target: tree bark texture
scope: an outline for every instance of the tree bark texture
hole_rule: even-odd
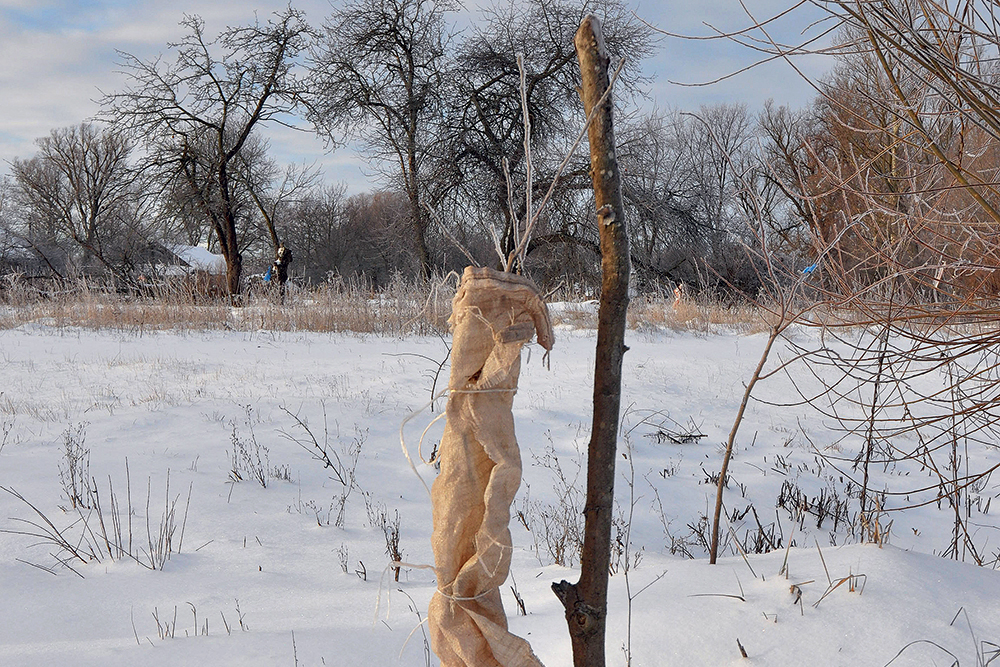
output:
[[[619,421],[622,358],[627,348],[624,343],[630,268],[630,260],[613,128],[611,95],[607,95],[588,128],[591,157],[591,173],[596,202],[602,262],[602,289],[599,310],[595,376],[593,422],[588,452],[587,496],[585,510],[585,530],[580,582],[573,584],[563,581],[552,586],[564,606],[572,643],[575,667],[603,667],[605,663],[605,641],[616,449]],[[581,98],[588,116],[609,87],[608,57],[604,44],[599,20],[594,15],[587,15],[574,38],[582,76]]]

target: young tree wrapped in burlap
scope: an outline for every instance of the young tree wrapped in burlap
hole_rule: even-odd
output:
[[[446,425],[439,449],[441,468],[432,490],[434,528],[432,538],[438,587],[428,611],[432,644],[444,667],[541,667],[526,640],[509,633],[499,589],[508,576],[511,557],[510,508],[521,481],[521,464],[511,408],[519,377],[521,348],[536,334],[538,343],[547,351],[553,346],[553,335],[547,308],[534,285],[523,277],[486,268],[466,268],[454,301],[450,322],[453,333],[452,363]]]

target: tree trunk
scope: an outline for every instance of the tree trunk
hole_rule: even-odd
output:
[[[430,280],[433,272],[430,255],[427,243],[427,231],[429,224],[429,217],[422,208],[420,198],[420,184],[416,146],[417,121],[415,116],[416,108],[411,105],[410,129],[408,134],[407,147],[408,172],[407,179],[407,193],[409,198],[417,256],[420,266],[420,277],[426,282]]]
[[[241,288],[242,264],[242,256],[239,248],[236,219],[229,184],[227,162],[223,161],[218,167],[217,182],[221,203],[221,218],[218,222],[217,234],[226,264],[226,278],[227,288],[231,301],[235,304],[240,294]],[[225,155],[220,134],[219,145],[219,155]]]
[[[227,288],[230,298],[235,301],[241,293],[242,258],[238,244],[236,226],[232,213],[227,211],[224,216],[219,231],[220,246],[226,263],[226,280]]]
[[[224,255],[226,262],[226,280],[228,293],[231,299],[235,299],[239,296],[241,288],[242,260],[241,255],[237,249]]]
[[[624,344],[630,265],[619,172],[615,152],[611,99],[609,94],[601,104],[588,130],[591,153],[591,172],[596,201],[602,260],[602,289],[599,310],[592,431],[589,446],[585,530],[580,582],[573,584],[563,581],[552,586],[564,606],[572,643],[575,667],[603,667],[605,663],[605,641],[616,449],[619,421],[622,358],[627,348]],[[587,15],[574,38],[582,76],[582,99],[588,116],[609,87],[608,62],[599,20],[594,15]]]
[[[422,280],[429,281],[433,272],[429,249],[427,243],[428,216],[421,207],[418,185],[415,179],[411,173],[411,180],[407,185],[407,193],[409,204],[414,245],[419,265],[419,275]]]
[[[430,280],[433,274],[433,267],[431,262],[431,258],[427,242],[427,234],[428,222],[426,214],[417,205],[414,209],[414,214],[416,217],[414,221],[414,230],[417,246],[418,260],[420,264],[420,276],[425,282]]]

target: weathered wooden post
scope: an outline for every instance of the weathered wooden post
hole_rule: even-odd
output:
[[[608,58],[599,21],[594,15],[587,15],[574,38],[582,77],[581,96],[588,118],[596,105],[597,111],[588,129],[592,179],[596,202],[602,260],[602,287],[599,310],[595,376],[593,422],[588,452],[587,496],[585,510],[585,531],[580,580],[575,584],[564,581],[552,585],[554,591],[564,605],[572,643],[575,667],[605,667],[605,640],[616,450],[619,421],[622,358],[627,348],[624,343],[630,262],[613,128],[611,95],[604,96],[609,86]]]

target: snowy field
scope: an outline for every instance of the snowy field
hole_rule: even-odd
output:
[[[0,332],[0,488],[0,553],[0,665],[262,665],[432,665],[420,623],[436,585],[429,570],[404,569],[395,583],[386,547],[395,535],[405,562],[432,563],[430,502],[399,447],[402,420],[427,402],[447,352],[446,339],[287,333],[155,333],[139,336],[28,325]],[[944,503],[892,515],[887,545],[861,545],[848,524],[858,508],[844,481],[854,454],[832,426],[807,408],[752,403],[741,430],[726,497],[726,557],[709,567],[703,542],[724,442],[764,336],[629,331],[625,371],[623,441],[618,467],[615,573],[612,577],[607,662],[618,665],[671,665],[1000,665],[1000,571],[942,558],[951,537],[953,511]],[[536,345],[525,355],[515,413],[525,479],[514,507],[512,578],[502,592],[513,632],[527,638],[545,666],[571,666],[570,644],[561,608],[549,586],[560,579],[576,581],[578,531],[593,375],[594,331],[560,327],[548,369]],[[977,505],[970,520],[981,554],[1000,553],[1000,475],[975,490]],[[777,376],[760,385],[760,396],[786,404],[795,398],[787,378]],[[876,486],[897,486],[928,473],[919,469],[880,468]],[[796,493],[807,500],[835,497],[822,521],[787,499]],[[406,438],[415,459],[420,432],[436,413],[426,410],[407,425]],[[429,431],[421,452],[427,459],[440,432],[440,422]],[[978,463],[999,457],[995,450],[970,453]],[[435,469],[417,465],[429,484]],[[436,388],[448,381],[444,364]],[[519,615],[515,589],[527,614]]]

